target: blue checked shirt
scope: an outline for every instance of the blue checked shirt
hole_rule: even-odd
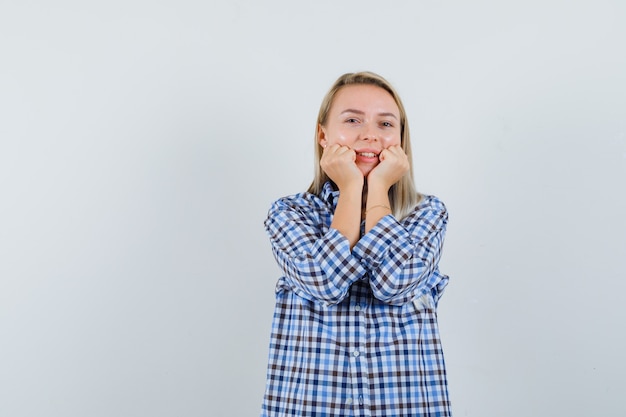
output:
[[[320,196],[304,193],[280,199],[272,205],[265,223],[275,257],[283,273],[276,286],[276,304],[272,328],[266,386],[261,415],[270,417],[287,416],[423,416],[451,416],[444,360],[439,336],[436,313],[436,305],[449,279],[439,272],[438,266],[447,220],[447,212],[443,203],[434,196],[425,196],[411,214],[399,221],[391,215],[384,217],[350,249],[348,240],[330,226],[339,194],[326,183]]]

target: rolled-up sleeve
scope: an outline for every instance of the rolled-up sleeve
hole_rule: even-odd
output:
[[[385,216],[365,235],[358,242],[353,249],[352,253],[366,269],[374,296],[379,299],[390,304],[399,305],[404,304],[428,292],[433,292],[435,299],[439,298],[437,292],[444,288],[449,277],[439,273],[438,266],[448,218],[446,207],[441,201],[434,197],[428,197],[415,211],[401,221],[396,220],[392,215]]]
[[[265,227],[270,239],[273,253],[279,266],[285,274],[284,278],[291,290],[303,298],[328,304],[336,304],[345,298],[352,284],[357,280],[365,276],[366,270],[352,254],[348,240],[336,230],[328,227],[322,219],[323,213],[311,205],[299,204],[295,199],[281,199],[274,203],[270,209],[265,223]]]

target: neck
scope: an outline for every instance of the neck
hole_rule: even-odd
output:
[[[368,189],[367,185],[367,181],[365,180],[362,192],[361,207],[361,218],[363,219],[365,218],[365,214],[367,202]]]

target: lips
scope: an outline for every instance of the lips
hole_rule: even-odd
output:
[[[364,161],[375,162],[373,161],[378,161],[379,155],[381,151],[381,150],[373,148],[361,148],[359,149],[355,149],[355,152],[357,156],[358,157]]]
[[[372,152],[357,152],[357,155],[368,158],[373,158],[378,156],[376,153]]]

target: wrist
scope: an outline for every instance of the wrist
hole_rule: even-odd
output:
[[[371,179],[368,178],[367,185],[368,190],[368,194],[381,195],[387,196],[387,195],[391,186],[392,185],[388,185],[381,180]]]
[[[392,210],[389,206],[382,204],[375,204],[377,205],[372,205],[366,208],[365,212],[365,216],[366,216],[371,212],[375,211],[380,214],[378,215],[380,216],[384,216],[388,214],[391,214]]]
[[[352,182],[340,184],[336,183],[337,187],[341,193],[348,194],[353,194],[361,196],[364,184],[363,181],[352,181]]]

